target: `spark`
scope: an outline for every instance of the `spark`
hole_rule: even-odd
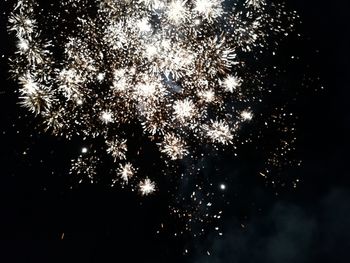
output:
[[[105,78],[105,74],[103,73],[99,73],[97,77],[97,78],[99,81],[103,81]]]
[[[88,149],[85,147],[84,146],[81,150],[81,154],[82,152],[84,154],[88,152]]]
[[[220,184],[220,189],[222,190],[226,190],[226,185],[224,184]]]

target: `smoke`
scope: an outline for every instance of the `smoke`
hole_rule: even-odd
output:
[[[348,223],[350,219],[350,193],[342,189],[334,189],[316,203],[304,203],[298,204],[285,201],[281,201],[272,206],[263,216],[253,216],[243,229],[235,218],[226,222],[226,232],[223,237],[211,235],[207,240],[197,247],[195,257],[192,262],[201,263],[218,263],[225,262],[246,263],[255,262],[264,263],[325,262],[346,262],[346,252],[350,247],[350,242],[348,238],[350,231],[350,227]]]

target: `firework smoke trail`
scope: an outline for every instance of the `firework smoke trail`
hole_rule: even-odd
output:
[[[40,3],[33,0],[19,0],[9,20],[9,30],[15,33],[17,40],[16,56],[12,60],[11,72],[20,85],[20,97],[22,106],[41,118],[47,129],[57,136],[91,138],[103,138],[105,151],[115,162],[113,185],[117,182],[137,188],[142,195],[148,195],[158,189],[154,181],[137,172],[138,168],[130,157],[129,145],[132,138],[130,129],[136,125],[142,128],[143,136],[153,142],[168,164],[186,158],[193,158],[198,152],[198,145],[211,144],[216,148],[223,146],[235,147],[242,126],[249,121],[254,121],[254,104],[262,101],[256,94],[263,91],[255,83],[254,77],[245,71],[245,54],[253,53],[256,48],[263,48],[274,33],[283,34],[288,30],[281,26],[283,16],[287,16],[282,5],[262,0],[247,0],[230,6],[223,0],[136,0],[60,1],[56,4],[62,12],[50,13],[45,17],[41,14]],[[89,181],[94,182],[98,160],[97,156],[80,156],[72,162],[72,173],[86,174]],[[50,30],[44,30],[45,25],[51,25]]]

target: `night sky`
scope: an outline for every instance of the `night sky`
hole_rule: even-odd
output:
[[[302,23],[297,30],[303,37],[290,36],[281,42],[278,57],[266,63],[274,63],[284,70],[274,79],[288,91],[278,93],[270,100],[278,102],[290,93],[297,94],[297,100],[290,105],[290,109],[298,115],[296,155],[302,162],[302,167],[287,167],[279,174],[287,183],[298,177],[301,181],[295,189],[289,185],[273,187],[256,174],[259,164],[249,153],[249,148],[243,150],[238,161],[229,153],[221,152],[213,158],[208,157],[204,174],[209,177],[221,176],[215,182],[227,181],[224,197],[219,201],[224,203],[224,212],[220,225],[224,235],[220,236],[209,225],[204,235],[195,238],[190,232],[175,238],[171,230],[176,228],[177,221],[167,215],[168,197],[162,193],[145,198],[118,188],[111,188],[103,184],[77,186],[68,171],[70,160],[83,147],[79,141],[70,142],[43,132],[40,122],[18,105],[17,84],[8,77],[8,58],[14,51],[13,38],[9,37],[6,28],[8,11],[13,7],[2,0],[0,6],[1,16],[0,67],[1,81],[0,94],[1,120],[0,133],[1,151],[0,210],[0,262],[148,262],[239,263],[350,262],[350,212],[349,147],[350,121],[348,105],[350,95],[349,52],[348,4],[346,0],[325,1],[311,0],[286,0],[287,6],[299,13]],[[155,233],[166,219],[167,231]],[[214,173],[219,166],[220,175]],[[291,61],[291,55],[298,58]]]

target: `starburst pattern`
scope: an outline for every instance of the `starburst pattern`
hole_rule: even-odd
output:
[[[127,163],[123,165],[121,163],[120,166],[117,172],[117,173],[125,183],[128,183],[129,179],[134,176],[135,172],[135,170],[132,165],[131,163]]]
[[[206,126],[206,133],[208,137],[209,137],[211,141],[220,143],[225,144],[233,143],[232,142],[233,136],[232,131],[226,122],[221,120],[222,121],[212,121],[210,125]]]
[[[155,183],[153,182],[148,178],[145,179],[139,183],[139,189],[142,195],[148,195],[152,194],[155,190]]]
[[[116,139],[112,141],[107,141],[106,143],[108,147],[107,149],[107,153],[111,155],[114,159],[115,161],[120,160],[126,159],[127,145],[127,140],[123,139],[123,140]]]
[[[166,134],[164,138],[164,142],[161,145],[161,152],[166,154],[167,156],[173,160],[181,159],[189,153],[188,148],[185,144],[185,143],[181,138],[177,137],[173,134]]]

